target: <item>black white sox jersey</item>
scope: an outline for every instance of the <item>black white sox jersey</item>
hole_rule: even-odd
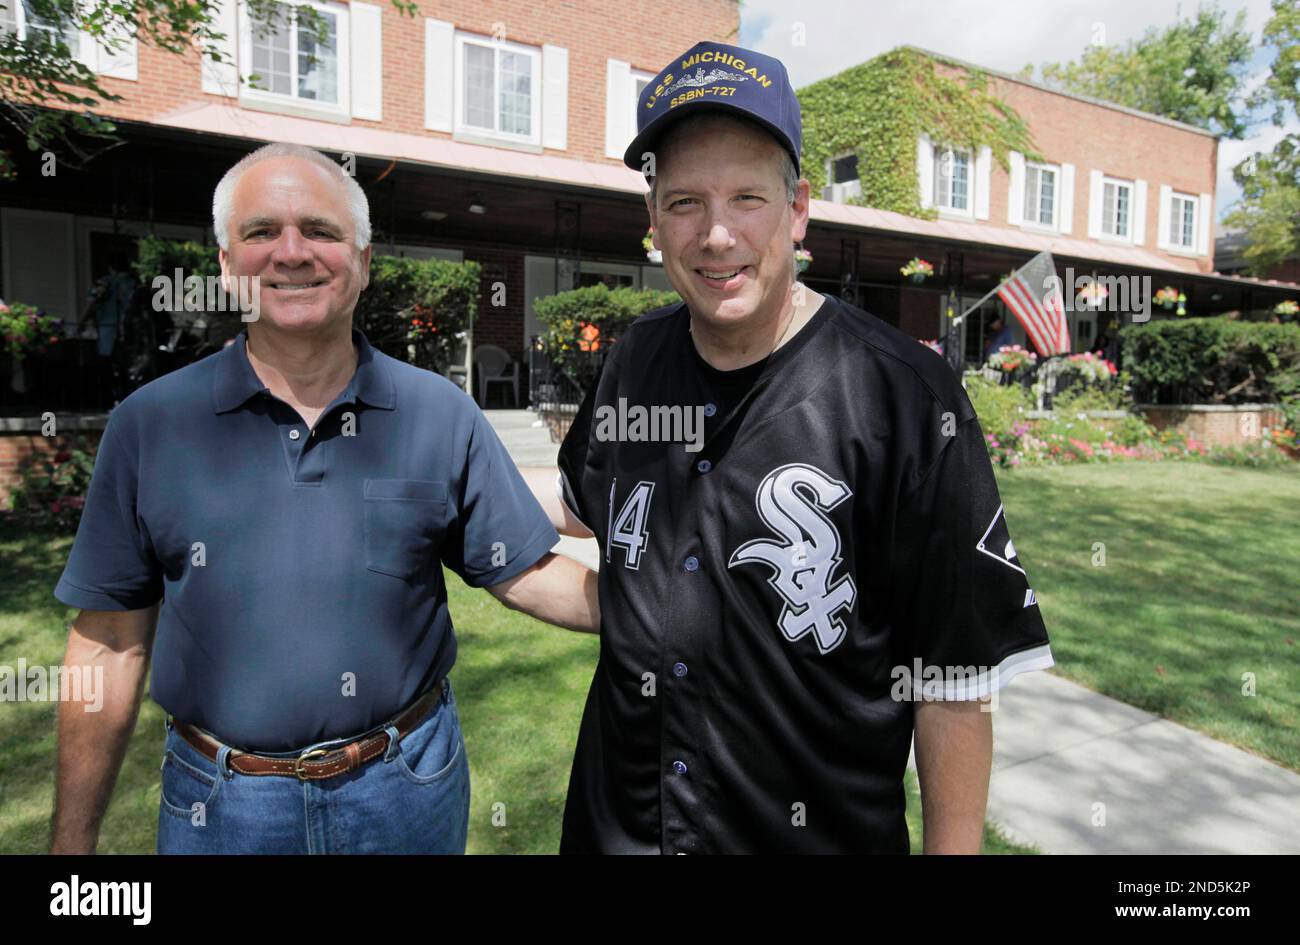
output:
[[[908,852],[903,781],[918,693],[950,699],[983,697],[1020,672],[1052,666],[1048,639],[1026,572],[1012,545],[980,426],[960,382],[939,355],[873,316],[829,296],[802,329],[772,356],[732,409],[720,411],[694,353],[685,303],[641,317],[615,345],[560,449],[564,499],[599,539],[602,625],[600,657],[583,715],[564,818],[561,852]],[[702,419],[707,436],[696,435],[691,419]]]

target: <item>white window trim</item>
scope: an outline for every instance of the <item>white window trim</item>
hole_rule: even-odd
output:
[[[937,142],[933,147],[932,173],[937,174],[937,169],[940,163],[942,153],[951,151],[955,154],[964,154],[967,159],[967,206],[964,210],[941,204],[937,186],[934,190],[933,195],[934,205],[940,216],[961,220],[975,220],[976,194],[977,180],[975,154],[968,148],[948,146]]]
[[[834,192],[834,188],[841,188],[845,193],[845,200],[837,200],[833,195],[830,199],[834,202],[843,203],[849,198],[861,195],[861,185],[860,176],[849,181],[833,182],[833,167],[835,162],[844,158],[854,156],[856,152],[852,151],[846,151],[831,156],[825,160],[825,171],[826,187]]]
[[[1063,177],[1061,165],[1043,162],[1034,162],[1026,160],[1024,166],[1023,188],[1019,198],[1022,214],[1021,228],[1026,230],[1051,233],[1059,233],[1061,214],[1062,183]],[[1031,221],[1023,217],[1023,209],[1028,188],[1028,178],[1030,169],[1048,170],[1054,173],[1054,195],[1051,224],[1044,224],[1037,220]]]
[[[629,73],[628,88],[630,100],[629,110],[628,127],[631,133],[628,137],[627,145],[635,137],[637,126],[637,118],[639,97],[636,93],[637,83],[642,80],[652,84],[657,74],[633,69]]]
[[[505,142],[541,147],[542,138],[541,121],[541,104],[543,92],[542,57],[540,47],[531,47],[505,40],[497,40],[477,34],[456,31],[454,39],[455,94],[454,99],[454,136]],[[533,64],[530,104],[530,117],[531,135],[522,135],[467,125],[464,120],[464,93],[465,86],[464,47],[470,44],[496,50],[505,50],[530,56]],[[497,64],[494,57],[494,90],[493,94],[494,122],[499,118],[499,98],[497,94]]]
[[[6,0],[4,5],[10,9],[14,16],[18,39],[25,42],[28,38],[27,10],[22,0]],[[83,34],[77,30],[78,45],[83,41]],[[71,50],[73,58],[77,58],[79,49]]]
[[[1099,221],[1097,240],[1122,245],[1134,245],[1133,237],[1135,224],[1136,181],[1121,179],[1103,175],[1100,182],[1101,191],[1099,197],[1102,217]],[[1123,236],[1104,232],[1105,216],[1104,191],[1107,184],[1111,184],[1127,188],[1129,192],[1128,207],[1127,234]]]
[[[239,1],[239,63],[241,82],[239,93],[241,104],[246,104],[298,109],[328,117],[345,120],[350,117],[351,64],[350,59],[350,11],[345,5],[319,0],[298,0],[285,6],[307,5],[335,17],[336,29],[336,44],[338,103],[330,103],[298,97],[296,93],[285,94],[254,88],[249,81],[252,72],[252,24],[245,2]],[[297,46],[290,50],[291,64],[296,75]]]
[[[29,27],[27,20],[27,12],[23,0],[5,0],[4,6],[10,9],[14,17],[16,34],[20,42],[27,42]],[[94,61],[86,58],[91,39],[88,34],[80,30],[74,30],[77,46],[70,50],[73,59],[81,61],[89,67],[94,69]]]
[[[1172,190],[1169,195],[1168,216],[1166,220],[1166,231],[1163,235],[1164,248],[1173,253],[1195,256],[1200,254],[1197,251],[1198,238],[1202,224],[1200,209],[1200,199],[1198,195]],[[1193,220],[1191,236],[1190,244],[1175,243],[1169,240],[1168,227],[1173,218],[1174,209],[1178,200],[1192,203],[1193,210]]]

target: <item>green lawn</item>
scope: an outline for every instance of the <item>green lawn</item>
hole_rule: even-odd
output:
[[[1228,468],[1193,462],[1131,463],[1023,469],[999,478],[1014,542],[1036,589],[1056,661],[1055,672],[1085,686],[1256,753],[1295,771],[1300,767],[1300,467],[1264,469]],[[1244,674],[1253,674],[1255,695],[1243,695]],[[1096,544],[1104,545],[1104,566],[1093,565]]]
[[[595,638],[557,630],[505,609],[485,592],[469,589],[450,574],[451,604],[460,640],[460,655],[454,675],[471,765],[473,792],[469,848],[472,853],[554,852],[559,846],[560,823],[574,740],[598,648]],[[65,622],[75,614],[50,595],[72,541],[0,527],[0,564],[7,579],[0,587],[0,663],[14,668],[20,655],[30,666],[59,664],[66,636]],[[43,852],[48,846],[48,822],[52,806],[55,750],[55,707],[51,702],[0,703],[0,854]],[[101,853],[152,853],[159,802],[159,766],[163,736],[161,708],[147,698],[101,832]],[[918,852],[921,831],[915,778],[908,774],[909,824]],[[1035,852],[1010,844],[991,826],[986,829],[985,848],[988,853]],[[505,826],[492,825],[495,804],[504,804]]]
[[[1235,469],[1192,463],[1129,463],[1024,470],[1000,476],[1012,534],[1038,593],[1060,675],[1300,770],[1300,615],[1295,564],[1300,561],[1300,475],[1293,469]],[[484,592],[469,590],[452,576],[451,608],[460,632],[460,661],[454,673],[472,768],[473,800],[469,848],[474,854],[556,850],[573,743],[598,644],[594,639],[550,628],[506,610]],[[51,597],[71,540],[0,529],[0,664],[60,662],[69,612]],[[0,707],[0,854],[44,851],[53,796],[54,714],[52,703],[3,703]],[[102,853],[150,853],[157,819],[162,723],[160,708],[147,701],[101,834]],[[915,849],[920,847],[919,803],[914,778],[909,776],[909,821]],[[984,836],[987,853],[1018,851],[994,831]],[[1256,696],[1242,695],[1243,673],[1255,673]],[[494,803],[504,804],[505,827],[491,824]],[[1105,567],[1094,565],[1097,541],[1105,544]]]
[[[1129,463],[1022,470],[1000,476],[1012,533],[1040,598],[1060,675],[1300,770],[1300,613],[1296,593],[1300,543],[1300,477],[1295,470],[1232,469],[1193,463]],[[453,576],[451,605],[462,643],[455,675],[472,769],[471,852],[548,852],[556,850],[573,743],[598,641],[550,628],[503,609],[484,592],[468,590]],[[56,664],[61,658],[69,612],[50,596],[71,541],[9,530],[0,533],[0,664]],[[0,704],[0,854],[45,850],[53,791],[54,707],[48,703]],[[161,709],[147,700],[102,833],[101,852],[151,852],[157,816],[162,723]],[[909,821],[916,849],[921,835],[915,779],[908,775]],[[987,831],[986,852],[1020,852],[994,831]],[[506,826],[492,826],[493,804],[504,804]],[[1244,673],[1254,673],[1256,696],[1242,695]],[[1093,566],[1098,541],[1105,546],[1105,566]]]

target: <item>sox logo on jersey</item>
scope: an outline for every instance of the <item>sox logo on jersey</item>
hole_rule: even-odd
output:
[[[820,653],[827,654],[843,641],[847,628],[837,612],[852,608],[856,597],[856,586],[848,574],[835,581],[835,573],[842,560],[840,534],[827,514],[852,494],[846,485],[809,464],[795,463],[775,468],[761,481],[756,492],[756,508],[763,521],[784,543],[758,538],[742,544],[731,556],[727,567],[751,563],[764,563],[774,570],[769,582],[786,602],[776,623],[787,640],[795,642],[812,632]]]

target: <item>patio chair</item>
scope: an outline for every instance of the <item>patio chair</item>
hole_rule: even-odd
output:
[[[479,403],[480,407],[486,407],[489,387],[492,383],[510,384],[513,396],[512,406],[517,408],[519,404],[519,388],[520,366],[505,350],[497,346],[484,344],[474,348],[474,362],[478,371]]]

